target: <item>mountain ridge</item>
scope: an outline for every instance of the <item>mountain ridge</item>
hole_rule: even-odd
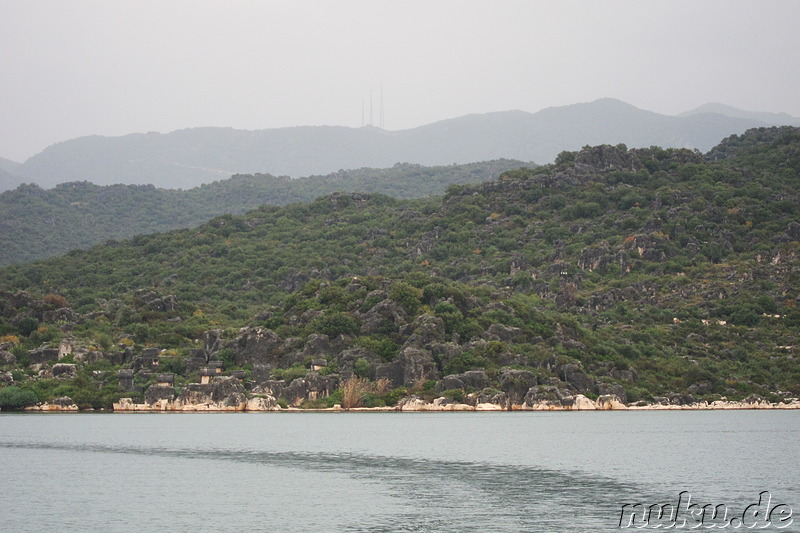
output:
[[[419,165],[399,164],[387,169],[355,169],[322,176],[312,176],[293,179],[268,175],[238,175],[183,191],[156,188],[152,185],[97,185],[86,182],[66,182],[46,190],[30,183],[0,194],[0,265],[31,261],[65,253],[73,249],[85,248],[112,239],[124,239],[139,234],[165,231],[197,225],[222,214],[239,214],[263,204],[282,205],[297,202],[309,202],[320,196],[336,191],[359,192],[379,192],[399,198],[410,198],[443,193],[448,185],[474,183],[494,179],[504,171],[532,165],[521,161],[498,160],[442,167],[426,167]]]
[[[62,182],[87,180],[99,184],[126,183],[135,184],[152,183],[163,188],[189,188],[234,174],[266,173],[276,175],[303,176],[335,172],[340,169],[369,167],[384,168],[402,162],[434,166],[505,158],[544,163],[554,160],[559,152],[602,143],[625,144],[631,147],[660,146],[709,150],[725,137],[766,123],[751,118],[733,117],[718,113],[702,113],[675,117],[643,110],[615,99],[607,98],[587,103],[547,108],[535,113],[516,110],[467,115],[405,130],[389,131],[373,127],[351,128],[340,126],[303,126],[258,130],[240,130],[223,127],[186,128],[168,133],[136,133],[118,137],[87,136],[55,144],[25,161],[14,172],[22,182],[32,181],[46,188]]]

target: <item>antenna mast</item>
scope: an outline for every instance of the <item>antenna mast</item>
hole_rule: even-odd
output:
[[[381,83],[380,90],[380,108],[379,123],[379,127],[384,130],[384,109],[383,90],[383,86]]]

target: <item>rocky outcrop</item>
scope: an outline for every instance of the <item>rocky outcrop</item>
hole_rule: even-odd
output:
[[[148,388],[145,394],[145,402],[141,404],[136,404],[129,398],[123,398],[113,405],[115,411],[246,411],[249,403],[253,410],[276,410],[277,403],[274,397],[266,395],[259,399],[255,398],[247,399],[244,388],[239,379],[232,376],[215,378],[210,384],[200,384],[196,383],[185,386],[178,397],[174,398],[174,388],[155,385]]]
[[[579,364],[567,364],[558,367],[558,375],[560,379],[572,386],[575,390],[585,394],[588,393],[594,392],[595,386],[594,382],[581,368]]]
[[[35,411],[58,412],[77,412],[79,408],[69,396],[63,396],[52,400],[51,402],[44,403],[33,406],[25,407],[24,411]]]
[[[172,295],[161,296],[155,291],[144,289],[136,290],[134,297],[134,303],[137,307],[157,312],[177,311],[178,307],[178,300],[176,296]]]
[[[311,372],[302,378],[296,378],[287,386],[282,388],[279,396],[285,398],[290,405],[297,406],[307,399],[315,399],[328,397],[338,387],[338,376],[334,375],[323,376],[315,372]]]
[[[361,328],[363,333],[370,334],[377,333],[385,330],[389,327],[395,329],[407,324],[407,315],[403,307],[395,301],[388,299],[384,299],[375,305],[361,317]],[[378,293],[383,291],[374,291]]]
[[[380,365],[375,369],[376,379],[389,379],[393,387],[406,386],[412,386],[423,381],[438,378],[439,373],[431,352],[428,350],[409,346],[404,348],[393,362]]]
[[[145,403],[149,405],[157,406],[161,407],[169,404],[175,399],[175,389],[171,386],[152,385],[145,390]]]
[[[532,372],[512,369],[506,369],[502,371],[499,379],[500,389],[506,394],[510,406],[521,406],[525,401],[525,397],[530,390],[538,385],[538,379]]]
[[[234,351],[234,362],[239,366],[247,364],[269,364],[276,365],[280,363],[280,348],[282,344],[281,340],[275,332],[269,329],[260,327],[247,327],[240,330],[238,336],[231,342],[224,346]]]
[[[437,385],[437,391],[441,391],[453,389],[472,390],[488,388],[490,384],[490,381],[484,370],[475,370],[457,374],[453,374],[443,377]]]
[[[263,411],[280,411],[281,409],[274,397],[270,396],[257,396],[249,399],[246,404],[245,411],[250,411],[254,412]]]
[[[61,379],[72,379],[77,376],[77,372],[76,365],[74,364],[56,363],[58,364],[54,364],[51,371],[54,378]]]

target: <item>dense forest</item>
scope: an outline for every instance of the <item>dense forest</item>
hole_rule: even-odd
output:
[[[253,394],[267,389],[285,403],[314,408],[342,402],[342,386],[354,376],[364,381],[364,405],[391,405],[407,394],[464,401],[466,397],[514,404],[580,393],[590,398],[613,393],[625,402],[690,402],[758,396],[775,402],[800,395],[800,366],[795,356],[800,340],[800,128],[758,128],[726,139],[706,154],[688,150],[601,145],[559,155],[552,165],[507,171],[498,179],[479,184],[450,186],[443,196],[406,200],[375,193],[341,192],[286,206],[264,205],[241,216],[223,215],[193,229],[141,236],[30,264],[0,268],[0,375],[5,375],[0,405],[13,406],[68,395],[80,406],[107,407],[122,395],[140,401],[157,378],[142,365],[157,353],[160,372],[173,372],[176,392],[199,379],[200,367],[215,361],[228,372],[238,372]],[[120,389],[118,371],[131,370],[132,386]],[[54,375],[68,362],[66,375]]]
[[[222,214],[240,214],[263,204],[281,205],[298,202],[309,202],[320,196],[337,191],[379,192],[398,198],[413,198],[444,193],[448,185],[478,183],[496,178],[504,171],[534,164],[510,160],[497,160],[471,164],[430,167],[401,163],[386,169],[370,169],[342,170],[334,174],[293,179],[262,174],[240,175],[187,190],[157,188],[151,185],[113,185],[101,186],[86,182],[63,183],[47,190],[32,184],[21,185],[14,190],[0,194],[0,266],[46,258],[114,239],[124,239],[139,235],[195,226]]]

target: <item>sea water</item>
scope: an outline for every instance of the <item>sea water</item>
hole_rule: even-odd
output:
[[[623,505],[676,505],[689,494],[695,504],[725,505],[731,516],[739,516],[767,490],[773,506],[781,504],[795,512],[794,520],[767,524],[767,530],[800,531],[800,411],[642,411],[634,412],[392,413],[80,414],[0,414],[0,532],[43,532],[213,531],[218,532],[570,532],[618,531],[621,524],[653,527],[658,523],[630,522]]]

